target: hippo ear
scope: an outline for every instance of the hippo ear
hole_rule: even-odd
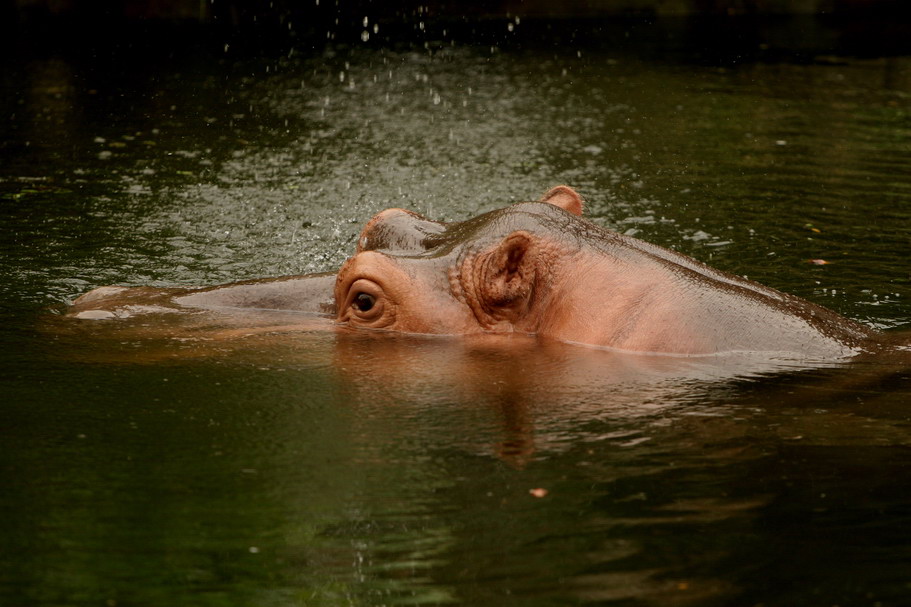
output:
[[[577,192],[568,186],[563,185],[559,185],[546,192],[540,202],[547,202],[563,209],[577,216],[581,216],[583,211],[583,200]]]
[[[515,321],[525,310],[532,288],[533,274],[531,256],[529,252],[533,245],[532,237],[528,232],[518,231],[507,236],[491,253],[487,261],[487,275],[482,296],[488,306],[497,311],[497,315]]]

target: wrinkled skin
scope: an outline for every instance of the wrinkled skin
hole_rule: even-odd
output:
[[[826,358],[850,356],[875,335],[870,329],[806,301],[714,269],[678,253],[600,228],[582,218],[582,200],[575,191],[563,185],[550,190],[540,202],[516,204],[464,222],[445,225],[397,208],[376,215],[360,234],[357,253],[340,268],[335,289],[338,322],[353,327],[426,334],[522,333],[627,351],[685,355],[701,355],[735,351],[778,352],[799,357]]]
[[[623,351],[677,355],[705,355],[729,352],[770,352],[798,358],[827,359],[851,356],[881,339],[874,331],[809,302],[714,269],[678,253],[598,227],[582,217],[582,199],[571,188],[558,185],[537,202],[521,203],[457,223],[443,224],[402,209],[387,209],[370,220],[360,234],[355,255],[343,264],[335,278],[332,274],[254,281],[201,289],[129,289],[105,286],[78,298],[67,316],[88,319],[122,318],[139,313],[217,310],[229,316],[239,310],[282,310],[336,319],[322,327],[380,330],[435,335],[524,334]],[[283,319],[282,329],[293,328],[296,321]],[[309,330],[313,323],[300,323]]]

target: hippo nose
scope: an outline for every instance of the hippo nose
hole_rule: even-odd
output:
[[[398,255],[419,254],[428,249],[427,241],[433,237],[445,231],[445,224],[429,220],[419,214],[399,208],[391,208],[383,211],[374,216],[366,225],[359,236],[357,247],[357,252],[368,251],[381,251],[385,253]]]

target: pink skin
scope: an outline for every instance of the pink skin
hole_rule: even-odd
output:
[[[507,333],[516,331],[534,333],[508,305],[497,306],[495,310],[480,310],[480,300],[490,296],[498,285],[497,276],[484,275],[485,285],[475,285],[480,275],[460,277],[453,266],[447,273],[445,282],[436,277],[441,289],[429,289],[427,283],[427,274],[419,264],[403,263],[386,254],[363,249],[371,231],[384,222],[411,212],[401,209],[388,209],[378,214],[367,223],[358,242],[358,252],[343,265],[338,274],[335,296],[338,309],[337,321],[356,328],[383,329],[408,333],[462,335],[486,332]],[[573,190],[559,185],[548,193],[546,200],[577,215],[582,214],[582,200]],[[355,299],[362,294],[370,296],[375,301],[369,310],[361,310]],[[517,251],[530,244],[519,234],[511,242]],[[508,263],[509,250],[498,254]],[[484,293],[466,293],[465,289],[473,290],[475,286]],[[483,256],[497,255],[499,250],[493,250]],[[464,277],[464,286],[459,285]]]
[[[348,261],[339,272],[336,289],[336,301],[339,305],[338,321],[354,327],[372,329],[385,329],[399,332],[425,334],[464,334],[480,332],[480,328],[468,308],[452,297],[431,289],[414,274],[407,271],[385,254],[372,251],[365,251]],[[374,298],[375,303],[369,310],[361,311],[355,301],[356,297],[362,293]]]
[[[389,209],[371,219],[360,236],[357,254],[341,266],[336,285],[337,322],[350,327],[425,334],[523,333],[583,344],[637,352],[683,355],[701,355],[735,351],[783,352],[797,357],[834,358],[853,355],[873,331],[806,301],[718,271],[680,254],[596,227],[582,219],[582,199],[570,187],[559,186],[549,191],[541,200],[563,211],[554,211],[533,203],[522,203],[474,221],[471,230],[445,241],[446,228],[400,209]],[[438,242],[456,242],[448,248]]]

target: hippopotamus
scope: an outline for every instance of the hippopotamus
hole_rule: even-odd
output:
[[[878,332],[805,300],[710,267],[687,256],[595,225],[583,217],[583,199],[573,188],[560,185],[549,190],[538,201],[517,203],[461,222],[441,223],[400,208],[386,209],[370,219],[360,233],[354,255],[342,264],[337,273],[256,281],[200,289],[162,290],[103,287],[77,299],[69,314],[78,318],[113,318],[152,307],[174,311],[246,308],[288,310],[331,318],[328,329],[436,335],[523,334],[617,351],[682,356],[714,355],[730,352],[764,352],[799,358],[832,359],[855,355],[876,339]]]

